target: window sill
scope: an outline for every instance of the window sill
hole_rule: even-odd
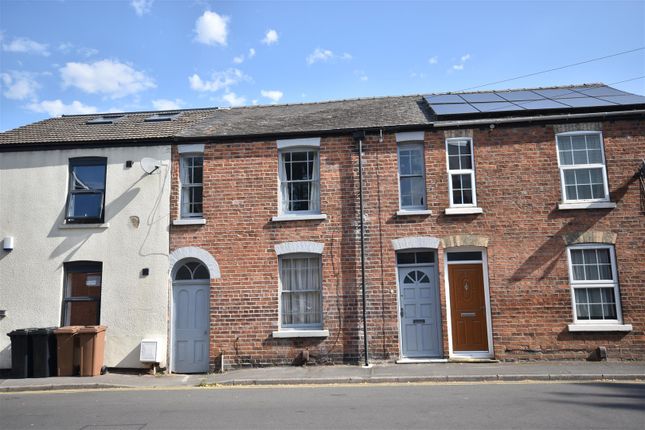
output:
[[[304,329],[302,330],[284,330],[276,331],[272,332],[272,338],[302,338],[325,337],[329,337],[329,330],[308,330]]]
[[[445,212],[445,215],[460,215],[479,214],[483,213],[483,209],[479,207],[457,207],[453,208],[446,208],[444,212]]]
[[[177,219],[172,221],[172,225],[205,225],[207,221],[203,218],[187,218],[185,219]]]
[[[109,223],[97,223],[87,224],[77,223],[79,224],[73,223],[69,223],[71,224],[63,224],[59,225],[59,229],[106,229],[109,227]]]
[[[558,203],[558,210],[566,210],[589,209],[612,209],[616,207],[616,202],[575,202],[571,203]]]
[[[283,215],[272,217],[271,221],[276,222],[292,221],[315,220],[327,220],[327,214],[309,214],[307,215]]]
[[[628,332],[633,330],[632,324],[605,324],[601,323],[593,324],[581,324],[569,324],[568,327],[569,332]]]
[[[430,210],[400,210],[395,214],[398,216],[427,216],[432,215],[432,211]]]

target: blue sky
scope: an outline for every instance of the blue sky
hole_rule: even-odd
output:
[[[590,1],[554,2],[505,1],[501,2],[429,1],[403,2],[292,2],[126,0],[118,1],[22,1],[0,0],[0,131],[61,114],[305,102],[349,98],[454,91],[639,48],[645,47],[645,1]],[[480,88],[481,90],[603,82],[613,85],[622,90],[645,95],[645,49],[556,71]]]

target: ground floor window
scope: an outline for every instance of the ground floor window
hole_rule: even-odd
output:
[[[306,254],[291,254],[279,256],[281,295],[281,328],[300,328],[309,329],[322,327],[322,293],[321,260],[320,255]]]
[[[607,245],[590,244],[573,246],[568,248],[570,280],[572,289],[574,306],[574,322],[618,322],[621,318],[616,266],[613,246]]]
[[[65,263],[64,267],[65,273],[62,325],[98,325],[100,321],[100,308],[102,281],[102,263],[98,262],[77,262]]]

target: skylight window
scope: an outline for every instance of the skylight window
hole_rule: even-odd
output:
[[[164,113],[159,113],[155,114],[152,116],[145,118],[144,122],[152,122],[171,121],[175,119],[179,116],[180,112],[162,112]]]
[[[124,117],[124,115],[120,114],[110,114],[108,115],[102,115],[86,122],[86,124],[112,124],[118,120]]]

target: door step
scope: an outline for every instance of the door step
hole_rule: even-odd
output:
[[[448,359],[447,362],[454,363],[499,363],[500,361],[495,359],[483,358],[478,358],[458,357],[455,357]]]
[[[430,363],[447,363],[449,359],[439,358],[403,358],[396,361],[397,364],[409,364]]]

